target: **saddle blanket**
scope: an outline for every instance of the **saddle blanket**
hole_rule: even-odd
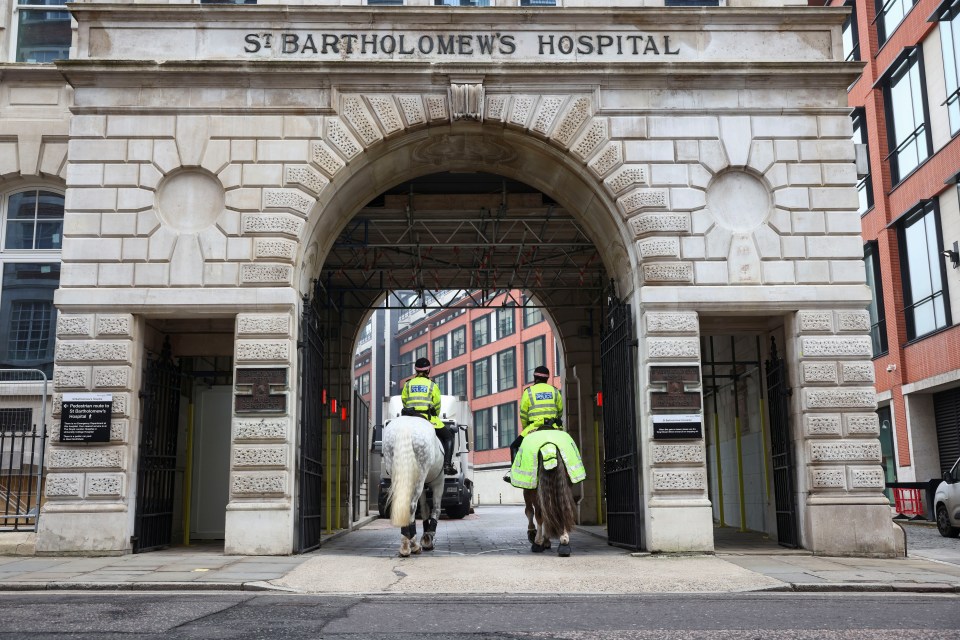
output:
[[[555,468],[558,455],[562,458],[571,482],[575,484],[583,481],[586,477],[584,466],[577,446],[569,434],[561,430],[553,429],[539,429],[524,437],[518,454],[511,469],[511,485],[523,489],[535,489],[538,485],[538,456],[542,451],[545,469]]]

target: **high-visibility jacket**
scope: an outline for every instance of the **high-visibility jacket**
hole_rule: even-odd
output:
[[[524,390],[521,397],[520,412],[521,436],[526,436],[542,426],[547,419],[557,419],[562,417],[563,401],[559,390],[546,383],[535,383]]]
[[[523,439],[519,452],[512,466],[510,473],[511,485],[524,489],[534,489],[538,487],[539,479],[538,473],[540,456],[542,455],[545,469],[555,468],[558,455],[562,458],[571,482],[575,484],[584,480],[586,476],[580,453],[571,436],[564,431],[552,429],[539,429]]]
[[[401,398],[404,408],[412,408],[424,415],[437,430],[445,427],[440,417],[441,394],[438,385],[425,376],[417,375],[404,384],[401,394]]]

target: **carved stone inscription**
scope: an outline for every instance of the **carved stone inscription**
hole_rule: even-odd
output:
[[[236,370],[235,397],[235,413],[270,412],[286,413],[287,368],[240,368]]]
[[[657,391],[651,392],[651,409],[680,409],[684,410],[701,408],[701,396],[699,392],[689,392],[684,388],[687,383],[698,384],[700,380],[698,367],[692,366],[650,366],[650,383],[666,384],[666,391]]]

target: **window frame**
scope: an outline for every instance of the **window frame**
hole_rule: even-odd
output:
[[[529,384],[534,381],[533,370],[541,364],[547,367],[545,336],[542,335],[523,342],[524,350],[524,384]],[[539,342],[542,363],[533,362],[531,367],[528,357],[528,347],[534,347]]]
[[[922,49],[919,45],[905,50],[883,75],[883,89],[885,120],[887,129],[888,151],[886,158],[889,163],[892,183],[894,187],[919,168],[931,157],[933,146]],[[911,113],[916,116],[916,105],[914,101],[912,72],[916,70],[917,84],[919,88],[922,114],[922,122],[919,126],[914,120],[914,129],[901,139],[898,136],[894,113],[904,114],[906,110],[896,108],[894,101],[894,89],[902,80],[907,80],[911,87]],[[901,157],[909,145],[918,143],[921,136],[921,128],[926,155],[920,157],[919,146],[917,150],[917,164],[904,173],[901,167]]]
[[[496,338],[498,340],[516,333],[516,319],[515,306],[511,305],[499,307],[496,311],[496,325],[497,331]],[[504,322],[509,318],[509,323]],[[504,327],[507,323],[510,327]]]
[[[864,261],[866,273],[866,283],[871,290],[872,298],[868,310],[870,315],[871,325],[870,332],[874,359],[889,352],[886,329],[886,323],[880,265],[879,246],[878,241],[871,241],[864,244]]]
[[[528,328],[536,325],[544,321],[545,318],[541,308],[536,306],[528,306],[525,304],[523,308],[524,309],[523,318],[523,327]],[[531,321],[531,316],[535,315],[539,315],[539,319]]]
[[[54,60],[69,59],[73,33],[73,19],[66,5],[67,0],[59,4],[52,4],[48,5],[27,3],[21,4],[20,0],[11,0],[12,6],[12,17],[9,32],[9,59],[15,63],[28,64],[52,64]],[[68,34],[66,42],[40,45],[32,49],[39,51],[43,46],[48,50],[63,51],[65,46],[65,55],[61,57],[55,57],[48,60],[21,60],[21,47],[20,40],[23,30],[21,22],[21,16],[30,13],[65,13]]]
[[[492,342],[491,329],[491,319],[492,313],[488,313],[471,321],[471,341],[472,349],[476,350]],[[484,333],[485,341],[481,343],[478,343],[477,336],[477,328],[481,326],[485,326],[485,331]]]
[[[951,4],[937,11],[935,18],[939,24],[946,96],[944,104],[947,109],[950,126],[951,137],[960,133],[960,0],[954,0]],[[948,56],[948,48],[952,51],[952,56]]]
[[[870,164],[870,154],[869,129],[867,125],[866,110],[862,107],[855,107],[851,114],[851,121],[853,129],[853,140],[855,144],[864,144],[867,149],[867,173],[863,178],[859,178],[856,186],[858,194],[859,210],[861,217],[874,207],[874,202],[872,178],[872,168]]]
[[[476,359],[471,363],[472,375],[472,397],[476,399],[488,396],[494,393],[492,385],[492,362],[490,357]]]
[[[457,397],[468,397],[469,382],[468,378],[467,365],[462,365],[462,366],[455,368],[450,371],[451,378],[450,383],[450,395],[453,395]],[[457,393],[458,385],[457,387],[458,378],[462,373],[462,393]]]
[[[433,353],[433,358],[432,362],[435,366],[448,360],[447,356],[446,341],[447,337],[446,334],[431,341],[431,346]],[[442,348],[438,350],[437,347],[438,343]]]
[[[464,324],[450,331],[451,339],[450,360],[464,355],[467,351],[467,344],[466,325]],[[458,353],[457,347],[458,345],[458,337],[460,337],[460,344],[461,348]]]
[[[497,427],[498,439],[499,448],[509,447],[518,434],[519,425],[518,418],[517,401],[497,405],[497,419],[496,423]],[[505,421],[503,416],[503,412],[505,407],[510,407],[512,411],[512,419],[509,426],[505,426]]]
[[[855,0],[848,0],[842,5],[852,11],[845,21],[842,27],[842,42],[844,49],[846,49],[848,34],[851,45],[849,53],[845,52],[844,61],[860,61],[860,48],[858,18],[857,6]]]
[[[942,233],[939,208],[936,200],[926,200],[921,202],[897,222],[903,297],[903,311],[906,322],[908,342],[920,339],[952,326],[949,295],[945,262],[943,255]],[[932,250],[927,246],[926,264],[931,280],[931,293],[920,300],[914,300],[910,266],[911,261],[910,246],[907,237],[908,229],[931,215],[937,244]],[[916,311],[917,307],[928,302],[934,303],[934,328],[920,334],[917,330]],[[936,324],[936,301],[939,296],[943,309],[943,322],[940,326]],[[934,273],[939,277],[939,283],[934,283],[931,278]],[[939,284],[939,290],[935,290],[935,284]],[[916,243],[912,243],[916,252]]]
[[[493,424],[492,407],[475,410],[473,412],[473,428],[474,434],[473,450],[478,451],[489,450],[493,449]],[[480,438],[481,431],[485,432],[485,438]],[[485,420],[480,417],[486,415]]]
[[[44,185],[26,185],[0,193],[0,254],[14,256],[38,256],[41,260],[48,259],[52,256],[60,256],[62,248],[65,213],[65,192],[59,188],[51,188]],[[7,247],[10,236],[10,221],[21,221],[22,219],[10,217],[10,202],[13,197],[22,194],[26,194],[35,193],[34,215],[32,219],[33,238],[32,247]],[[37,248],[37,228],[43,220],[49,221],[60,220],[60,247],[42,248]],[[59,218],[39,218],[39,212],[42,192],[60,196],[63,212]]]
[[[496,362],[496,392],[517,388],[517,377],[516,373],[517,367],[515,346],[499,351],[493,357]],[[502,358],[508,354],[511,356],[509,378],[508,382],[504,384],[504,368]]]
[[[919,0],[875,0],[875,21],[877,32],[878,42],[878,46],[882,48],[885,43],[889,41],[892,36],[905,21],[912,10]],[[905,9],[899,21],[890,28],[886,21],[886,15],[889,13],[889,9],[894,6],[901,6],[909,4],[909,7]]]

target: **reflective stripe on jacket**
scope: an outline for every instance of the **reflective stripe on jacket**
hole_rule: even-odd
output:
[[[564,461],[571,483],[575,484],[583,481],[586,477],[584,466],[578,449],[571,436],[562,430],[544,429],[536,431],[525,437],[510,472],[511,484],[516,487],[524,489],[534,489],[538,487],[538,477],[539,455],[543,450],[545,468],[555,467],[555,460],[551,462],[559,454]]]
[[[440,412],[441,395],[438,385],[425,376],[417,375],[406,382],[403,387],[401,397],[404,408],[412,408],[421,413],[437,430],[445,427],[439,416]]]
[[[542,426],[547,419],[556,419],[562,417],[563,405],[562,397],[558,389],[546,383],[535,383],[525,389],[522,394],[520,410],[521,436],[526,436]]]

